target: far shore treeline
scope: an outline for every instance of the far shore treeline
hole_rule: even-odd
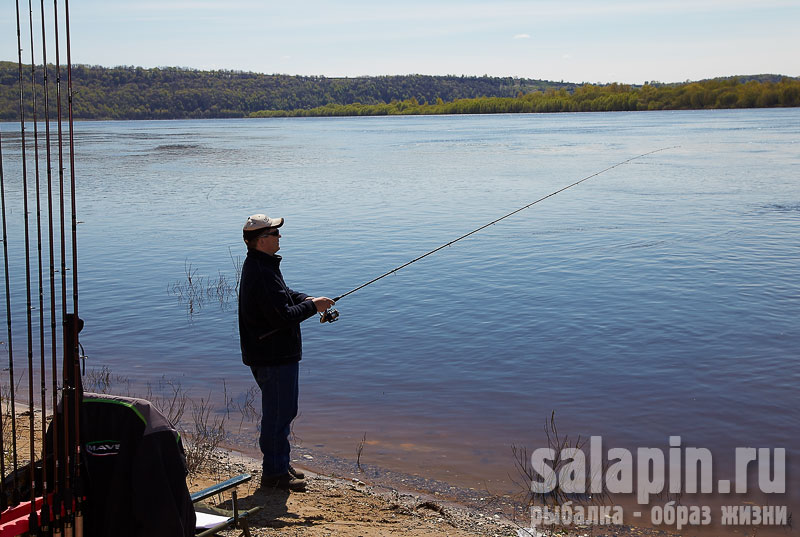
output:
[[[426,114],[459,114],[706,109],[727,108],[800,107],[800,79],[773,75],[740,76],[674,84],[650,82],[640,86],[620,84],[580,84],[508,77],[496,77],[407,75],[343,78],[260,74],[234,71],[203,71],[179,68],[104,67],[77,65],[72,67],[73,109],[75,119],[169,119]],[[0,62],[0,120],[19,120],[19,65],[13,62]],[[48,69],[50,115],[56,117],[55,70],[51,65]],[[42,106],[44,95],[41,83],[43,71],[39,65],[36,70],[37,103]],[[24,92],[31,92],[31,67],[23,66]],[[66,74],[61,70],[61,97],[66,99]],[[26,119],[32,118],[31,99],[27,98]],[[44,114],[41,108],[37,112],[40,120]]]

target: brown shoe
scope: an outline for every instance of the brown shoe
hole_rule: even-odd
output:
[[[263,491],[275,490],[275,489],[292,491],[297,492],[301,492],[305,491],[306,483],[304,480],[293,477],[290,473],[287,473],[276,476],[266,477],[262,477],[259,489]]]
[[[295,468],[291,465],[289,465],[288,471],[290,475],[296,479],[297,479],[301,480],[305,478],[305,474],[302,471]]]

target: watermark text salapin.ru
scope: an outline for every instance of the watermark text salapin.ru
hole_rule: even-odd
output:
[[[788,524],[790,516],[786,505],[723,505],[714,507],[699,505],[681,505],[674,501],[649,506],[653,496],[666,494],[679,496],[684,499],[693,494],[743,494],[757,487],[763,494],[778,495],[786,493],[786,448],[760,448],[740,447],[735,449],[733,483],[727,479],[713,480],[713,458],[708,448],[681,446],[681,436],[670,436],[667,452],[660,448],[638,448],[635,454],[624,448],[611,448],[604,455],[601,436],[591,436],[588,444],[590,465],[587,470],[585,447],[569,447],[557,451],[552,448],[537,448],[531,455],[532,482],[531,491],[537,495],[545,495],[558,489],[566,495],[607,494],[635,494],[637,503],[650,509],[630,513],[635,519],[648,515],[650,524],[673,526],[679,529],[688,525],[707,525],[713,522],[728,526],[749,525],[779,526]],[[574,505],[567,503],[556,507],[532,507],[532,527],[555,524],[622,524],[623,508],[619,506]],[[750,482],[754,472],[758,477]]]

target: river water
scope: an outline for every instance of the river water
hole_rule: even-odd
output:
[[[509,477],[516,474],[512,445],[532,450],[547,445],[543,427],[553,412],[562,435],[603,436],[604,447],[657,447],[667,451],[669,436],[681,436],[682,445],[709,448],[723,475],[731,474],[733,450],[740,446],[787,448],[789,463],[798,456],[800,358],[800,109],[763,110],[419,117],[184,121],[82,122],[75,125],[81,317],[87,321],[82,340],[92,368],[106,367],[139,383],[166,377],[223,407],[224,393],[240,405],[254,381],[240,360],[234,296],[227,292],[190,303],[175,296],[189,272],[208,283],[235,282],[235,262],[244,256],[240,227],[250,213],[286,217],[281,239],[284,274],[291,287],[313,295],[336,296],[443,243],[582,178],[645,152],[671,147],[607,171],[341,300],[337,324],[305,323],[301,371],[301,414],[294,426],[297,443],[311,451],[353,460],[363,439],[362,462],[467,487],[513,490]],[[24,329],[18,124],[1,124],[4,162],[15,308],[15,330]],[[245,421],[239,443],[256,435]]]

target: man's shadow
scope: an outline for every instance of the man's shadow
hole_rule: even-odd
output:
[[[302,526],[313,526],[315,521],[323,519],[319,516],[303,517],[290,511],[286,503],[291,493],[288,490],[276,489],[256,489],[249,495],[238,499],[239,509],[243,511],[259,506],[262,508],[248,518],[248,526],[253,527],[267,527],[278,528]],[[229,501],[224,504],[224,509],[233,509]],[[298,493],[304,495],[309,493]]]

